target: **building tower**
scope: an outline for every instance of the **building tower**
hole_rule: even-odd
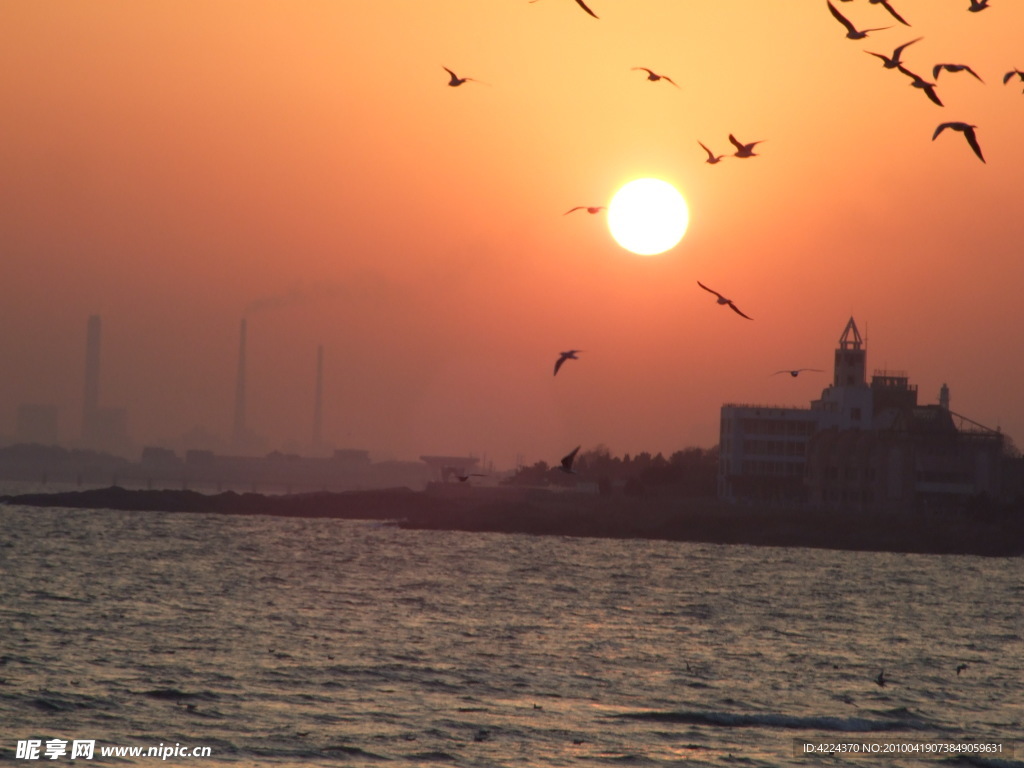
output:
[[[243,446],[246,440],[246,357],[247,323],[244,317],[241,321],[239,355],[236,382],[236,391],[234,409],[234,418],[232,436],[233,445],[237,448]]]
[[[314,407],[312,431],[312,447],[314,452],[318,452],[322,447],[322,397],[323,389],[322,385],[323,373],[323,346],[319,345],[317,351]]]
[[[835,426],[841,429],[860,428],[869,428],[873,418],[873,393],[866,380],[866,347],[852,316],[847,323],[834,353],[834,382],[823,391],[820,399],[811,402],[811,409],[822,412],[818,418],[818,430]]]
[[[834,375],[833,387],[853,386],[861,386],[866,384],[866,352],[863,341],[852,316],[851,316],[839,340],[839,345],[835,352]]]
[[[101,319],[99,315],[92,315],[88,319],[87,326],[86,355],[82,433],[82,438],[89,443],[95,436],[99,399],[100,351],[101,329]]]
[[[939,407],[946,411],[949,411],[950,399],[950,392],[947,384],[944,382],[940,389],[939,400]]]

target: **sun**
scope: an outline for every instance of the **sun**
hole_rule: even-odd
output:
[[[662,253],[675,246],[685,234],[689,221],[689,211],[685,199],[673,185],[663,180],[652,178],[641,178],[627,183],[616,192],[608,207],[608,222],[611,233],[616,242],[624,248],[638,255],[654,255]]]

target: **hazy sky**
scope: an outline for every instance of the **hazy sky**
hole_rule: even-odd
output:
[[[859,27],[894,26],[851,41],[821,0],[589,0],[597,21],[570,0],[322,0],[106,0],[97,3],[7,0],[0,6],[0,245],[3,263],[0,309],[0,433],[12,434],[19,402],[57,403],[63,439],[80,434],[87,316],[103,317],[101,405],[129,408],[129,429],[140,444],[177,436],[197,425],[227,436],[231,427],[239,320],[248,316],[249,426],[276,444],[303,447],[310,441],[316,348],[325,345],[324,437],[333,444],[400,458],[436,453],[487,455],[500,465],[557,459],[574,446],[604,444],[615,454],[715,445],[722,402],[806,406],[830,380],[833,348],[851,314],[867,337],[868,368],[906,371],[926,403],[948,382],[953,410],[1024,441],[1024,355],[1017,311],[1024,278],[1024,222],[1019,199],[1024,170],[1024,83],[1002,84],[1003,73],[1024,65],[1024,2],[996,0],[982,13],[967,13],[968,0],[891,0],[910,28],[866,0],[835,3]],[[690,203],[690,229],[680,245],[659,257],[634,256],[613,242],[603,215],[562,215],[570,206],[606,204],[619,185],[645,175],[675,183]],[[967,63],[985,80],[943,71],[937,81],[943,108],[864,50],[886,53],[921,35],[902,55],[907,67],[930,80],[936,63]],[[729,133],[758,144],[759,157],[707,165],[698,141],[727,154]],[[944,120],[974,123],[987,163],[976,158],[960,133],[931,134]],[[754,322],[718,306],[697,279],[732,297]],[[443,66],[486,82],[449,88]],[[634,65],[669,74],[681,87],[647,81]],[[828,370],[795,378],[769,375],[782,367]],[[559,351],[586,350],[551,376]]]

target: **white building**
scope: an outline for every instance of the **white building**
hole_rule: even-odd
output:
[[[866,349],[852,316],[840,338],[835,354],[833,383],[807,408],[732,404],[723,405],[721,409],[718,485],[719,497],[729,501],[748,499],[794,502],[803,500],[806,494],[804,479],[808,444],[814,434],[827,427],[855,428],[872,423],[872,392],[866,381]]]
[[[811,503],[819,506],[859,508],[885,506],[900,508],[958,504],[974,496],[998,497],[1006,494],[1004,459],[1009,449],[1004,436],[949,411],[949,390],[944,384],[938,405],[917,405],[917,391],[903,372],[875,371],[869,384],[866,378],[866,349],[852,316],[841,335],[834,357],[833,381],[808,408],[728,404],[721,407],[718,484],[719,497],[730,502]]]

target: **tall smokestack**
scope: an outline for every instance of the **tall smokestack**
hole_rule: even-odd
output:
[[[239,353],[237,375],[233,430],[233,443],[237,448],[244,443],[246,432],[245,420],[246,402],[246,347],[247,325],[246,318],[241,320]]]
[[[319,345],[317,351],[315,394],[313,420],[312,445],[314,451],[318,451],[322,446],[322,395],[323,389],[322,385],[323,371],[323,346]]]
[[[91,315],[88,319],[87,327],[85,380],[82,431],[82,437],[87,441],[91,439],[95,430],[96,414],[98,409],[101,325],[101,319],[99,315]]]

